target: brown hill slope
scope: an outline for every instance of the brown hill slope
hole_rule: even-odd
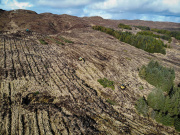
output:
[[[84,19],[66,15],[41,14],[39,15],[30,11],[18,10],[18,14],[23,14],[15,17],[20,19],[13,18],[13,11],[5,12],[11,17],[10,24],[4,24],[2,29],[9,32],[1,32],[0,37],[0,102],[0,134],[21,134],[25,135],[47,134],[51,135],[62,134],[130,134],[134,135],[139,134],[179,134],[171,127],[167,127],[160,124],[149,118],[145,118],[137,114],[134,106],[137,99],[141,96],[147,96],[153,87],[145,81],[140,79],[138,75],[138,68],[147,63],[152,59],[157,60],[165,66],[174,68],[176,73],[176,78],[175,82],[178,83],[180,79],[180,50],[179,41],[173,39],[172,48],[167,49],[167,55],[155,54],[150,54],[120,41],[111,36],[92,29],[89,26],[98,21],[89,21],[88,18]],[[115,82],[115,90],[108,88],[104,88],[96,81],[104,77]],[[111,20],[106,20],[100,19],[98,24],[103,23],[107,26],[111,24],[115,28],[115,23],[110,24]],[[121,90],[119,86],[122,83],[127,84],[127,90]],[[23,32],[27,27],[34,31],[31,33]],[[85,63],[78,61],[79,56],[85,58]],[[48,44],[41,44],[38,39],[44,39]],[[54,25],[52,30],[49,24],[52,20]],[[26,16],[27,14],[27,19],[21,19]],[[143,91],[139,88],[143,86]],[[23,25],[26,20],[28,22]],[[48,31],[52,35],[47,34]],[[42,25],[37,25],[38,22]]]

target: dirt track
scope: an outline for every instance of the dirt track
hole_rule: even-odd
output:
[[[158,60],[164,65],[174,68],[176,73],[176,82],[180,81],[179,50],[169,49],[166,56],[153,54],[148,53],[121,42],[106,34],[87,28],[80,28],[67,31],[54,36],[62,36],[74,42],[63,45],[55,44],[42,45],[36,40],[48,36],[34,32],[31,34],[20,32],[15,34],[1,33],[0,38],[0,68],[1,72],[0,103],[0,134],[18,134],[22,135],[35,134],[86,134],[163,134],[178,134],[173,128],[160,125],[150,119],[139,116],[135,111],[134,105],[136,100],[141,96],[145,96],[150,92],[153,87],[138,77],[138,70],[143,64],[147,64],[152,59]],[[115,82],[115,90],[103,88],[96,80],[105,77]],[[127,89],[123,91],[118,87],[122,82],[128,85]],[[105,101],[108,99],[115,101],[117,105],[111,105]],[[86,62],[77,61],[80,56],[85,58]],[[178,44],[173,44],[178,48]],[[143,86],[143,91],[139,88]]]

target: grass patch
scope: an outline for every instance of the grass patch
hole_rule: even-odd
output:
[[[39,91],[37,91],[32,94],[35,96],[39,94]]]
[[[116,105],[117,103],[114,101],[110,99],[108,99],[105,101],[112,105]]]
[[[59,39],[63,40],[65,43],[74,43],[74,42],[69,40],[65,38],[60,36]]]
[[[124,58],[128,60],[131,61],[131,58],[127,57]]]
[[[113,91],[115,89],[114,82],[112,81],[107,80],[109,79],[103,78],[105,79],[99,79],[97,80],[104,88],[108,87],[112,89]]]
[[[65,44],[61,42],[56,40],[56,43],[62,45],[63,45]]]
[[[43,39],[39,39],[40,43],[44,45],[45,45],[49,44]]]
[[[139,90],[143,90],[145,88],[141,85],[139,88]]]

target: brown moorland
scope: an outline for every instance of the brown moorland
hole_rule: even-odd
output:
[[[180,23],[156,22],[135,20],[131,21],[127,20],[107,20],[100,17],[85,17],[81,18],[68,15],[56,15],[49,13],[37,14],[36,12],[27,10],[18,10],[6,11],[0,10],[0,134],[14,134],[27,135],[46,134],[50,135],[63,134],[121,134],[125,135],[128,134],[136,135],[141,134],[171,134],[176,135],[180,134],[173,127],[163,126],[150,118],[144,117],[138,114],[134,106],[137,100],[142,96],[146,97],[154,87],[144,80],[139,77],[138,70],[142,65],[147,65],[151,59],[156,60],[164,66],[173,68],[176,74],[175,85],[180,84],[180,41],[173,38],[170,44],[171,48],[166,48],[166,55],[155,53],[149,53],[120,41],[112,36],[92,29],[91,26],[100,25],[113,28],[119,30],[118,25],[120,23],[131,25],[139,25],[148,26],[152,28],[167,29],[174,29],[178,30],[180,27]],[[105,88],[96,81],[102,78],[106,78],[109,80],[114,81],[115,89]],[[122,82],[128,87],[124,90],[119,89]],[[85,62],[79,61],[79,57],[85,58]],[[139,30],[132,29],[134,33]],[[31,32],[26,32],[27,28]]]

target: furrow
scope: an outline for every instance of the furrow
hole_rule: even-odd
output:
[[[6,69],[6,56],[7,58],[6,49],[6,40],[8,40],[4,38],[4,64],[5,74],[5,78],[9,77],[8,76],[8,71]]]
[[[15,66],[14,57],[14,51],[12,45],[13,47],[12,43],[12,39],[10,39],[10,44],[11,56],[12,68],[13,72],[12,70],[13,74],[13,78],[12,76],[13,79],[17,79]]]
[[[28,45],[30,44],[27,45],[26,41],[25,44],[25,45],[28,51],[28,53],[29,53],[32,60],[34,64],[34,67],[37,69],[35,71],[39,74],[37,76],[39,77],[38,80],[44,80],[44,77],[40,71],[39,65],[35,60],[34,55],[37,55],[35,51],[34,50],[33,48],[32,50],[33,46],[32,44]]]
[[[37,126],[36,124],[38,130],[38,134],[41,135],[42,134],[40,128],[38,116],[38,110],[36,108],[35,112],[35,116],[36,122]]]
[[[52,135],[52,133],[54,133],[54,131],[52,130],[50,123],[49,123],[48,112],[44,110],[42,111],[42,120],[43,120],[44,130],[45,130],[45,132],[47,135]],[[52,131],[53,131],[53,132]]]
[[[14,41],[15,48],[17,52],[17,57],[19,65],[20,65],[20,69],[18,70],[22,70],[23,76],[26,77],[26,75],[23,64],[21,63],[20,56],[20,52],[16,44],[17,43],[17,39],[16,41]],[[22,54],[21,53],[21,55],[22,55]]]
[[[57,134],[56,127],[54,127],[54,124],[51,120],[49,109],[47,113],[49,127],[52,134],[53,135]]]
[[[28,114],[24,114],[24,125],[23,130],[24,128],[24,133],[25,135],[29,135],[30,134],[29,121],[29,116],[28,115],[30,114],[26,113]]]
[[[20,44],[26,59],[26,61],[31,73],[32,73],[33,76],[37,83],[38,81],[39,85],[40,83],[37,79],[34,72],[33,71],[30,63],[28,59],[28,57],[22,44],[21,42]],[[31,76],[30,73],[29,76]]]

